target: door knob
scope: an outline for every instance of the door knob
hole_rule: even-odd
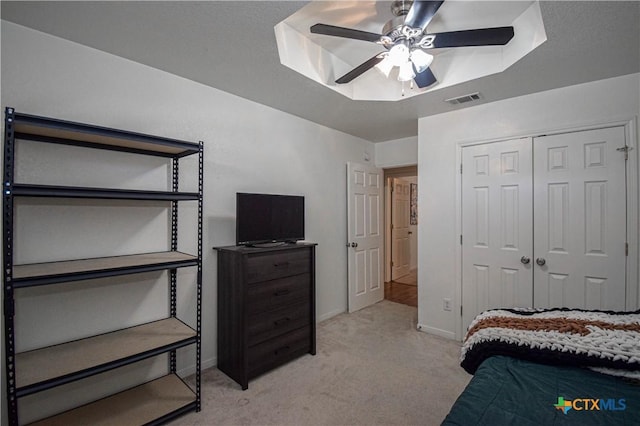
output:
[[[543,258],[537,258],[536,261],[537,265],[542,266],[544,266],[546,264],[546,260]]]
[[[350,247],[354,248],[358,247],[358,243],[354,242],[353,241],[350,245]]]
[[[525,265],[530,263],[530,258],[525,256],[522,256],[520,260],[522,264],[526,264]]]

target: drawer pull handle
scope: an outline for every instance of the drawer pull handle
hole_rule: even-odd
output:
[[[277,327],[287,323],[292,320],[288,317],[287,317],[274,321],[274,326],[276,326]]]
[[[274,267],[278,268],[279,267],[287,267],[289,264],[289,262],[284,262],[280,263],[274,263]]]
[[[274,355],[276,355],[276,356],[282,353],[286,352],[290,350],[290,346],[287,345],[287,346],[282,347],[274,351]]]
[[[290,293],[290,290],[288,289],[283,289],[285,290],[280,290],[275,292],[273,295],[277,297],[277,296],[281,296],[286,295]]]

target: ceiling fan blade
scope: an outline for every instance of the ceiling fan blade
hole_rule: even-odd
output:
[[[382,35],[374,33],[368,32],[347,28],[318,23],[310,27],[310,32],[312,33],[360,40],[374,42],[379,41]]]
[[[335,81],[335,83],[339,84],[343,84],[351,82],[351,81],[375,66],[376,65],[383,60],[383,57],[379,57],[379,54],[378,54],[363,63],[352,70]]]
[[[414,28],[422,28],[424,31],[431,20],[444,1],[414,1],[406,17],[404,24]]]
[[[432,34],[436,36],[433,42],[433,48],[440,48],[474,46],[499,45],[505,45],[514,37],[514,31],[513,27],[498,27],[494,28],[490,28],[447,32]]]
[[[422,73],[417,73],[414,65],[414,72],[416,72],[416,76],[414,78],[416,85],[420,88],[424,88],[434,84],[437,80],[432,72],[430,68],[426,68]]]

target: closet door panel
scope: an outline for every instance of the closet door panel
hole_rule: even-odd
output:
[[[614,310],[625,310],[626,228],[626,212],[625,165],[624,153],[616,150],[625,144],[624,128],[614,127],[534,138],[533,144],[534,158],[534,255],[536,259],[544,259],[544,265],[534,264],[534,302],[536,307],[561,307]]]
[[[463,323],[465,328],[477,314],[489,308],[524,306],[531,307],[533,302],[531,264],[521,261],[532,256],[532,176],[531,139],[527,138],[463,147],[462,206],[463,258],[462,287]]]

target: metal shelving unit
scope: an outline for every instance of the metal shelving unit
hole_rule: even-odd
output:
[[[203,166],[203,144],[184,141],[19,113],[7,107],[5,113],[3,203],[3,247],[4,335],[5,339],[8,415],[10,425],[19,425],[18,402],[19,398],[162,354],[169,354],[169,374],[160,378],[41,421],[35,424],[98,424],[106,422],[113,424],[160,424],[191,411],[200,411],[201,353]],[[162,252],[18,265],[14,264],[14,197],[134,200],[154,200],[170,202],[171,220],[171,250]],[[15,291],[21,288],[146,272],[157,270],[169,270],[169,296],[168,318],[70,342],[20,353],[15,351]],[[15,144],[16,139],[165,157],[172,161],[172,191],[152,191],[23,184],[14,182]],[[189,327],[176,317],[177,293],[177,268],[197,267],[196,328]],[[178,202],[195,200],[198,205],[197,254],[178,252]],[[196,346],[196,372],[195,389],[191,389],[176,374],[176,349],[190,345]],[[178,190],[179,160],[183,157],[198,154],[198,192],[182,192]],[[119,413],[127,413],[125,418],[118,418]]]

